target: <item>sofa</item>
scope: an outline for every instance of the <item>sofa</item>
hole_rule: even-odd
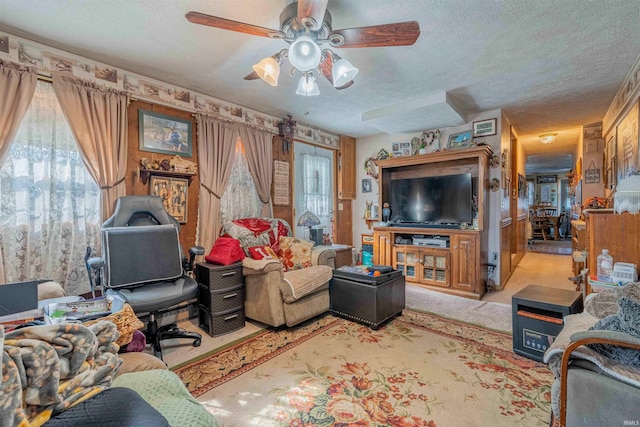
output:
[[[315,247],[313,242],[292,237],[291,228],[285,220],[273,218],[244,218],[223,223],[220,235],[231,237],[239,241],[246,257],[243,261],[243,271],[245,287],[245,317],[276,327],[285,325],[290,327],[328,311],[330,306],[329,291],[329,284],[335,264],[336,251],[326,247]]]
[[[565,316],[563,328],[545,354],[543,359],[555,376],[551,392],[553,414],[561,426],[592,426],[637,425],[640,403],[640,283],[631,283],[624,286],[604,290],[588,296],[583,313]]]
[[[104,414],[115,418],[115,425],[150,426],[162,425],[203,427],[219,425],[214,417],[191,395],[177,375],[169,370],[164,362],[151,354],[142,352],[118,352],[132,340],[134,332],[143,325],[126,304],[121,310],[106,317],[81,324],[67,323],[27,327],[6,333],[0,324],[0,355],[2,359],[0,381],[0,426],[30,425],[59,426],[88,425],[91,419],[98,419],[108,424]],[[38,285],[38,296],[41,301],[66,297],[63,288],[57,282],[43,282]],[[114,405],[118,411],[111,410]]]

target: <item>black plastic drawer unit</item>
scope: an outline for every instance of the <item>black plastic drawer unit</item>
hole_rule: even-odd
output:
[[[196,279],[199,285],[198,299],[199,313],[199,327],[204,330],[211,336],[222,335],[243,328],[245,324],[244,303],[244,284],[242,272],[242,262],[225,266],[207,263],[198,263],[196,267]]]

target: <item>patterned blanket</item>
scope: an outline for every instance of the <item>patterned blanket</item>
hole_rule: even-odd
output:
[[[119,348],[115,342],[118,337],[116,325],[110,322],[102,321],[88,327],[77,324],[62,324],[27,327],[4,334],[3,328],[0,327],[0,354],[2,354],[2,375],[0,379],[0,427],[21,426],[40,426],[51,417],[100,392],[110,385],[122,362],[117,355]]]

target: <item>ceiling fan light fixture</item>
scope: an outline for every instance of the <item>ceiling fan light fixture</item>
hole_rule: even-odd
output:
[[[288,56],[290,64],[299,70],[305,72],[317,68],[320,63],[322,54],[320,47],[316,44],[314,40],[307,36],[301,36],[294,41],[289,48]]]
[[[344,59],[337,55],[333,53],[333,59],[334,61],[332,70],[333,84],[335,88],[341,87],[350,81],[352,81],[358,73],[359,69],[353,66],[348,60]]]
[[[317,82],[315,78],[312,73],[305,73],[300,79],[297,87],[296,94],[304,96],[316,96],[320,94]]]
[[[557,133],[545,133],[547,134],[543,134],[539,135],[539,139],[541,143],[545,144],[549,144],[553,142],[555,139],[557,135]]]
[[[270,57],[266,57],[252,67],[261,79],[267,83],[272,86],[277,86],[280,69],[279,62],[276,58],[276,55]]]

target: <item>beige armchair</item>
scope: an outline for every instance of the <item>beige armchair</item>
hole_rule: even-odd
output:
[[[247,256],[243,262],[243,273],[245,281],[245,317],[276,327],[283,325],[292,326],[328,311],[330,303],[329,294],[329,284],[335,264],[335,250],[320,246],[311,249],[311,265],[303,268],[285,271],[279,259],[264,259],[258,260]],[[267,229],[260,231],[259,226],[251,230],[244,227],[233,221],[223,223],[221,235],[226,235],[238,239],[246,253],[250,256],[249,247],[263,245],[273,245],[278,242],[280,237],[288,237],[292,233],[289,226],[284,220],[269,218],[261,218],[260,221],[267,221],[272,225]]]

